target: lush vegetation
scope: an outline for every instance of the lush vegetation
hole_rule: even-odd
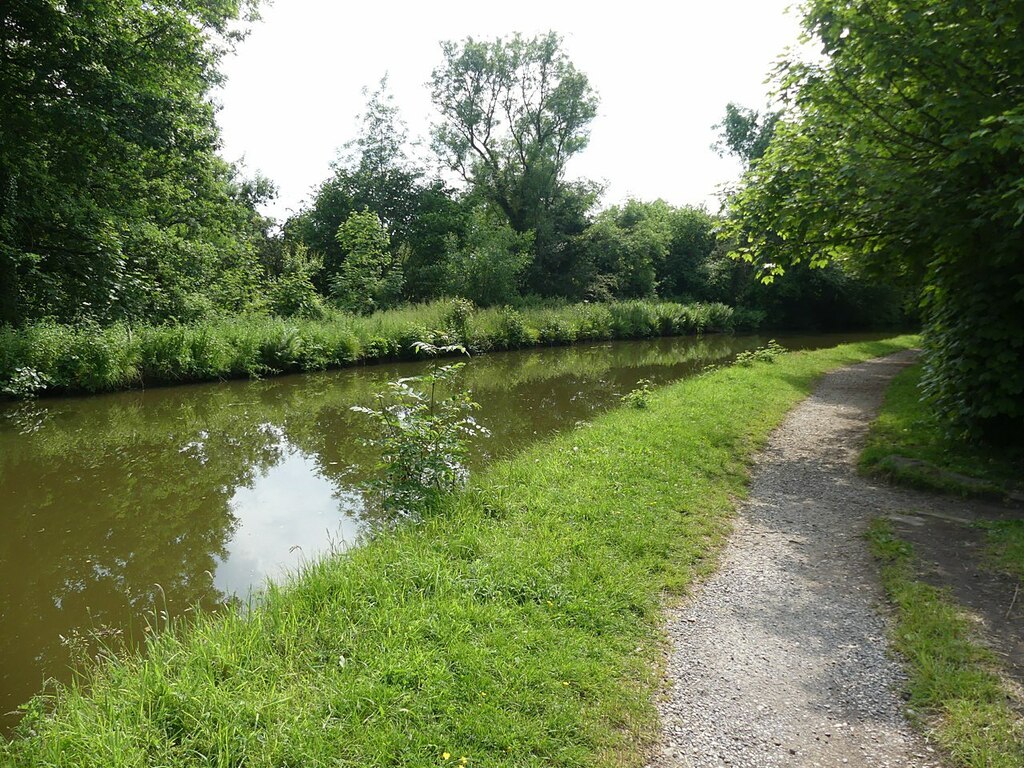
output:
[[[957,765],[966,768],[1015,768],[1024,763],[1024,724],[1006,686],[997,674],[995,657],[972,638],[972,623],[943,592],[917,579],[911,546],[895,536],[890,524],[880,520],[874,523],[869,534],[875,555],[883,562],[882,578],[887,593],[898,609],[897,625],[894,632],[894,644],[907,660],[910,672],[909,704],[922,718]]]
[[[821,46],[823,56],[804,59],[793,56],[779,66],[775,81],[783,112],[769,119],[735,111],[726,118],[726,138],[757,154],[731,203],[731,229],[740,251],[769,275],[782,273],[791,265],[836,263],[904,285],[920,295],[926,330],[923,390],[945,421],[963,435],[1018,445],[1024,428],[1024,190],[1020,169],[1024,148],[1024,5],[998,1],[874,0],[858,3],[812,0],[803,6],[805,34]],[[757,140],[765,129],[771,136],[766,144]]]
[[[257,249],[268,228],[254,208],[272,189],[265,179],[246,180],[217,156],[218,134],[209,92],[218,79],[218,63],[240,37],[233,24],[240,14],[252,13],[249,0],[178,0],[151,4],[121,0],[52,2],[5,2],[0,14],[0,104],[0,324],[19,324],[42,316],[59,321],[176,318],[184,320],[203,315],[213,304],[229,312],[247,303],[253,288],[249,275],[258,270]]]
[[[882,410],[872,425],[866,446],[860,457],[860,464],[866,470],[912,486],[957,493],[999,495],[1009,490],[1019,489],[1024,472],[1024,454],[1020,450],[998,449],[970,444],[951,436],[943,424],[921,399],[919,385],[923,373],[921,365],[915,365],[900,373],[888,388]]]
[[[375,407],[351,406],[351,410],[371,417],[378,434],[367,442],[380,450],[379,475],[368,488],[386,515],[395,521],[404,517],[421,517],[431,511],[449,495],[464,486],[468,478],[469,440],[476,436],[487,436],[491,432],[477,422],[472,413],[480,408],[468,389],[458,387],[454,381],[465,362],[443,365],[434,363],[426,373],[389,382],[387,393],[379,393]],[[423,353],[432,356],[448,353],[466,354],[465,348],[458,345],[443,347],[420,343],[416,347]]]
[[[665,590],[678,592],[712,566],[736,498],[744,493],[749,457],[825,370],[906,347],[906,338],[782,356],[773,363],[720,369],[654,392],[645,409],[623,408],[492,468],[417,525],[409,524],[309,568],[293,582],[272,588],[250,611],[197,616],[149,641],[146,655],[111,660],[80,683],[34,703],[4,756],[16,765],[91,766],[230,764],[264,765],[399,764],[485,763],[492,765],[640,765],[636,741],[651,734],[661,599]]]
[[[364,317],[336,311],[318,320],[256,316],[231,317],[186,325],[129,326],[124,324],[71,326],[41,322],[21,329],[0,329],[0,385],[6,394],[20,398],[48,391],[104,391],[154,384],[262,376],[287,372],[320,370],[365,362],[417,358],[421,353],[416,344],[460,345],[477,352],[598,340],[640,338],[731,330],[742,320],[726,305],[639,301],[580,304],[543,303],[519,308],[503,307],[479,310],[465,300],[449,300],[385,311]]]
[[[257,4],[248,0],[179,0],[155,5],[118,0],[6,4],[0,14],[0,99],[5,104],[0,127],[0,387],[16,393],[68,388],[96,391],[135,382],[174,381],[308,369],[394,355],[390,333],[377,338],[338,312],[363,315],[444,298],[464,298],[484,308],[548,299],[571,301],[667,300],[729,304],[772,326],[842,329],[898,323],[902,318],[900,294],[839,270],[796,276],[781,287],[761,286],[752,267],[727,257],[728,244],[716,232],[719,220],[702,209],[636,200],[598,211],[599,185],[565,177],[566,161],[585,149],[599,98],[587,78],[568,59],[556,34],[443,43],[430,83],[437,116],[433,131],[434,158],[417,159],[385,78],[368,96],[359,128],[305,208],[278,225],[257,212],[276,192],[267,178],[247,179],[217,156],[218,136],[210,95],[220,78],[219,63],[242,38]],[[557,321],[551,331],[560,342],[589,332]],[[531,333],[525,331],[495,345],[521,346]],[[458,187],[444,181],[437,169],[442,166],[462,180]]]

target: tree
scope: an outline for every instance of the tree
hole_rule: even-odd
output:
[[[396,107],[385,76],[374,91],[364,90],[367,101],[364,113],[359,116],[360,129],[357,137],[346,144],[333,169],[333,175],[320,186],[311,205],[286,224],[286,238],[304,244],[324,256],[323,290],[330,290],[327,281],[341,270],[345,255],[336,237],[339,228],[354,213],[367,210],[377,215],[387,233],[392,253],[397,257],[401,253],[408,279],[406,284],[411,297],[417,299],[432,298],[440,294],[441,256],[447,236],[460,233],[464,224],[465,213],[447,186],[439,180],[427,178],[426,172],[409,157],[407,131]]]
[[[390,252],[390,240],[385,228],[376,214],[367,209],[350,215],[337,231],[337,239],[345,256],[339,270],[331,279],[331,292],[340,306],[351,311],[368,313],[394,302],[401,288],[402,276],[400,265],[395,262]]]
[[[655,295],[658,271],[662,268],[669,249],[671,234],[669,223],[670,205],[660,200],[650,203],[630,199],[623,207],[614,206],[601,212],[592,224],[578,239],[585,255],[586,262],[592,266],[591,285],[587,292],[590,297],[599,299],[648,297]]]
[[[44,315],[67,320],[189,316],[198,298],[223,270],[236,268],[258,278],[252,243],[260,237],[260,221],[238,196],[234,170],[216,156],[218,138],[209,91],[219,80],[218,63],[239,37],[232,22],[255,8],[251,0],[171,0],[167,2],[11,0],[0,9],[0,272],[0,322],[18,322]]]
[[[812,61],[786,60],[777,71],[777,85],[785,110],[765,155],[745,174],[744,185],[731,202],[733,233],[741,239],[739,251],[770,276],[795,263],[847,262],[866,272],[921,285],[926,347],[925,392],[943,416],[965,433],[995,440],[1018,439],[1024,424],[1024,181],[1020,171],[1024,158],[1024,5],[992,1],[870,0],[854,4],[833,0],[812,0],[805,7],[804,29],[822,44],[824,58]]]
[[[662,295],[714,301],[720,300],[719,296],[708,296],[707,285],[709,281],[707,265],[716,246],[715,219],[702,208],[684,207],[668,210],[667,221],[670,236],[668,250],[658,268],[659,291]],[[736,297],[734,293],[726,298],[729,303],[735,303]]]
[[[763,156],[770,142],[780,116],[780,112],[770,112],[762,115],[755,111],[730,102],[726,107],[726,114],[722,122],[715,125],[714,129],[719,131],[720,139],[711,146],[721,155],[731,154],[736,156],[748,167],[756,160]]]
[[[588,145],[588,125],[596,114],[597,98],[585,75],[579,72],[561,49],[561,38],[553,32],[528,40],[517,34],[508,40],[448,42],[442,44],[444,64],[433,71],[431,83],[433,100],[442,120],[433,127],[434,147],[444,162],[464,179],[476,193],[503,212],[517,233],[536,232],[537,253],[542,259],[558,249],[562,238],[555,211],[572,194],[563,181],[566,162]]]
[[[530,261],[530,248],[532,244],[532,233],[522,234],[516,232],[503,218],[481,205],[472,212],[464,237],[461,241],[452,235],[446,245],[446,286],[453,295],[468,299],[478,306],[488,306],[513,303],[519,296],[524,272]]]

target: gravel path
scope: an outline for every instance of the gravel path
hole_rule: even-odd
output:
[[[686,605],[668,612],[667,630],[672,645],[665,665],[671,686],[659,705],[663,734],[652,766],[790,766],[923,768],[940,765],[939,757],[906,723],[898,693],[903,677],[898,665],[887,652],[887,620],[878,612],[883,597],[862,531],[871,517],[879,512],[885,492],[855,474],[853,465],[868,423],[877,410],[888,381],[914,354],[901,353],[827,374],[814,394],[789,415],[757,460],[749,500],[743,505],[719,570]]]

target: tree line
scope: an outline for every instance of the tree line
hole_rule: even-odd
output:
[[[752,309],[773,326],[851,326],[900,318],[905,298],[924,321],[926,354],[925,392],[948,423],[965,435],[1012,442],[1024,426],[1024,184],[1024,116],[1024,6],[999,2],[810,0],[802,9],[806,37],[822,47],[817,58],[784,57],[774,74],[776,109],[761,114],[730,104],[721,123],[718,149],[741,157],[747,170],[720,214],[637,199],[600,209],[600,184],[566,177],[566,163],[586,147],[599,96],[569,59],[557,34],[445,42],[429,83],[436,112],[428,161],[413,159],[403,124],[385,83],[369,94],[360,129],[303,209],[278,227],[258,211],[275,190],[267,178],[247,178],[221,158],[210,91],[220,78],[219,63],[240,40],[238,20],[255,17],[253,0],[61,0],[11,0],[0,11],[0,323],[18,327],[40,320],[81,323],[186,323],[222,314],[251,313],[314,317],[339,310],[358,313],[445,296],[459,296],[484,306],[538,299],[602,300],[647,297],[717,301]]]
[[[279,227],[258,211],[276,192],[269,178],[247,178],[221,158],[210,89],[220,81],[219,63],[242,38],[235,22],[255,17],[255,4],[235,0],[180,0],[155,5],[107,0],[63,3],[14,2],[0,13],[0,95],[6,108],[0,131],[0,321],[15,327],[41,319],[69,322],[188,323],[220,314],[251,313],[319,317],[335,309],[360,313],[447,296],[464,297],[482,306],[516,303],[524,298],[590,300],[664,297],[745,305],[765,315],[773,325],[861,325],[877,320],[880,296],[893,320],[901,311],[893,293],[837,270],[799,275],[779,289],[762,289],[752,267],[730,259],[718,218],[702,209],[634,199],[599,211],[600,185],[566,178],[565,163],[585,148],[599,98],[585,75],[567,58],[558,35],[444,42],[429,84],[437,113],[428,162],[413,160],[407,131],[384,79],[368,96],[360,127],[307,205]]]
[[[925,344],[923,394],[957,434],[1020,446],[1024,424],[1024,4],[991,0],[867,0],[853,4],[826,0],[812,0],[803,7],[805,36],[820,45],[821,57],[809,60],[790,55],[780,63],[773,79],[782,107],[759,159],[752,163],[730,205],[729,230],[740,253],[769,279],[797,266],[839,264],[850,270],[905,287],[920,302]]]

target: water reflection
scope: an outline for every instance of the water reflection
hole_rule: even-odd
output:
[[[228,506],[238,522],[214,573],[213,585],[220,593],[245,595],[250,588],[266,579],[277,579],[297,569],[306,560],[321,553],[326,548],[343,549],[355,541],[362,530],[363,498],[355,488],[339,487],[320,473],[316,461],[283,441],[285,450],[281,461],[264,472],[249,485],[237,489]]]
[[[194,607],[213,610],[332,548],[342,548],[354,541],[373,519],[358,490],[375,460],[361,440],[371,423],[349,406],[369,403],[388,380],[420,372],[419,364],[402,364],[250,382],[233,382],[0,406],[0,643],[0,713],[8,712],[40,689],[45,677],[68,679],[75,646],[92,630],[134,643],[156,613],[179,615]],[[757,338],[716,337],[605,344],[489,355],[471,360],[461,375],[483,407],[477,417],[493,436],[473,446],[475,467],[551,433],[572,427],[615,403],[643,377],[657,384],[689,375],[763,341]],[[837,336],[784,340],[793,347],[838,344]],[[15,718],[5,715],[0,730],[9,728]]]

